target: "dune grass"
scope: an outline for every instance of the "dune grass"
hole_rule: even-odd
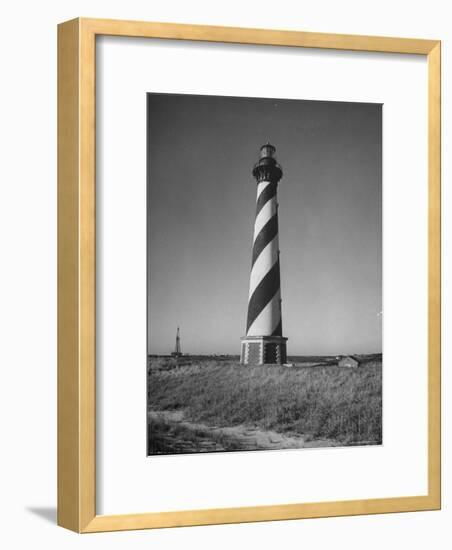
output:
[[[183,410],[187,420],[218,426],[248,425],[284,433],[299,434],[311,439],[332,439],[346,445],[361,444],[379,444],[382,440],[382,380],[381,363],[374,362],[352,369],[330,366],[309,368],[269,366],[244,366],[234,363],[207,361],[202,364],[195,364],[167,371],[151,368],[149,378],[149,407],[155,410]]]

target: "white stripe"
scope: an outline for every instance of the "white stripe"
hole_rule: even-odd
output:
[[[250,278],[249,298],[250,298],[255,289],[277,260],[278,258],[278,248],[279,244],[277,234],[272,241],[270,241],[260,254],[252,267]]]
[[[257,186],[257,194],[256,203],[260,195],[270,183],[269,181],[261,181]]]
[[[253,243],[256,239],[256,238],[261,230],[265,225],[275,214],[277,210],[277,201],[276,196],[271,197],[267,202],[260,211],[256,217],[255,221],[254,232],[254,236]]]
[[[278,325],[281,319],[280,289],[278,289],[274,296],[257,317],[247,332],[247,336],[270,336]]]

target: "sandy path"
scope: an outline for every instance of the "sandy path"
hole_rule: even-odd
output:
[[[184,452],[233,450],[284,449],[307,448],[336,446],[340,444],[333,440],[312,440],[306,441],[304,437],[296,435],[287,435],[273,431],[250,427],[242,425],[229,427],[210,426],[206,424],[193,422],[184,419],[184,411],[149,411],[148,414],[150,422],[156,424],[163,423],[172,425],[182,430],[184,434],[184,440],[181,444],[180,452]],[[194,434],[192,448],[187,443],[187,436],[190,432]],[[172,450],[177,443],[175,436],[171,442]]]

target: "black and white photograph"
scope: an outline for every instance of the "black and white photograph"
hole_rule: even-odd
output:
[[[156,2],[31,2],[27,0],[2,4],[4,52],[2,194],[2,383],[2,548],[79,549],[187,550],[278,549],[290,540],[321,550],[449,549],[452,518],[452,484],[445,482],[452,469],[451,391],[452,329],[452,75],[447,62],[452,46],[452,28],[446,2],[400,3],[388,0],[364,7],[355,1],[206,3],[200,0]]]
[[[367,103],[147,93],[147,391],[147,455],[160,455],[381,445],[382,441],[382,104]]]

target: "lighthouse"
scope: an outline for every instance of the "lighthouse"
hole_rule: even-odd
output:
[[[249,290],[248,309],[246,329],[246,336],[241,338],[241,364],[285,364],[287,356],[286,347],[287,338],[282,336],[282,320],[280,278],[280,263],[279,252],[277,188],[283,174],[281,166],[277,163],[275,155],[276,150],[274,146],[269,143],[261,147],[259,159],[254,166],[252,173],[257,183],[257,196]]]
[[[177,328],[176,339],[175,350],[170,354],[174,357],[178,357],[182,356],[180,341],[180,331],[178,326]]]

